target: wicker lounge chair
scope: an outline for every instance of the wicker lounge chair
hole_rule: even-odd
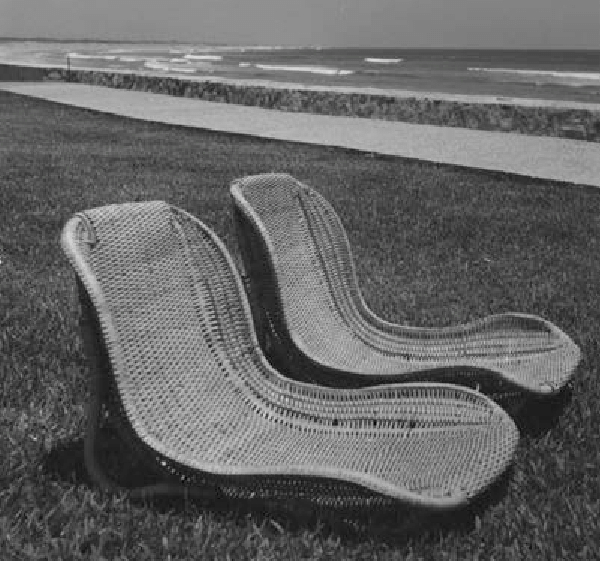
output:
[[[377,317],[367,307],[358,288],[350,247],[342,223],[332,207],[319,193],[286,174],[264,174],[236,180],[231,188],[247,285],[259,338],[269,360],[288,375],[334,387],[358,387],[395,381],[445,381],[476,388],[507,406],[522,404],[527,397],[556,393],[569,381],[580,358],[579,349],[566,334],[549,322],[531,315],[509,313],[491,316],[468,324],[441,329],[409,327],[389,323]]]
[[[80,284],[83,335],[95,381],[89,409],[85,451],[87,469],[95,482],[108,491],[124,489],[106,465],[100,435],[108,422],[131,455],[120,460],[121,465],[145,464],[156,477],[148,486],[129,485],[131,496],[213,492],[225,498],[291,503],[294,499],[311,508],[391,508],[444,509],[464,504],[494,481],[510,463],[519,437],[514,423],[497,404],[475,391],[451,385],[422,383],[350,390],[322,388],[288,379],[273,370],[260,351],[242,281],[225,247],[205,225],[187,213],[160,201],[107,206],[75,215],[64,227],[62,245]]]

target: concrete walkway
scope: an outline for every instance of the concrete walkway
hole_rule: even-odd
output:
[[[600,144],[576,140],[413,124],[368,119],[293,113],[156,94],[61,82],[21,83],[0,82],[0,89],[65,104],[138,119],[226,132],[239,133],[275,139],[343,147],[384,154],[483,169],[509,172],[534,177],[600,187]]]

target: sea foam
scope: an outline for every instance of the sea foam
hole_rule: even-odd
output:
[[[255,64],[254,67],[264,70],[280,71],[299,72],[303,72],[326,75],[349,75],[354,73],[354,71],[328,67],[303,65],[295,66],[280,65],[260,64]]]
[[[144,66],[152,70],[156,70],[165,72],[180,73],[194,73],[196,69],[192,68],[183,66],[175,66],[163,63],[156,60],[152,60],[145,62]]]
[[[395,64],[403,61],[405,59],[401,58],[380,58],[368,57],[363,59],[366,62],[380,64]]]
[[[570,79],[594,81],[600,81],[600,72],[578,72],[568,71],[546,70],[513,69],[507,68],[493,68],[469,67],[468,71],[489,72],[520,75],[525,76]]]
[[[114,55],[93,55],[83,54],[75,52],[70,52],[66,55],[71,58],[82,59],[86,59],[109,60],[116,60],[118,57]]]
[[[123,62],[140,62],[145,60],[146,59],[142,58],[127,56],[121,56],[123,57],[119,57],[119,60]]]
[[[224,58],[220,55],[201,55],[187,54],[184,58],[189,60],[210,61],[220,61]]]

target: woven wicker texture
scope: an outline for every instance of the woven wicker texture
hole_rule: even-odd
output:
[[[74,216],[64,228],[62,243],[83,287],[83,309],[92,308],[99,321],[95,345],[106,350],[109,368],[100,371],[93,398],[105,402],[104,412],[90,408],[90,439],[101,417],[112,409],[130,446],[142,454],[164,481],[189,483],[208,482],[227,496],[276,499],[298,497],[314,503],[336,507],[364,505],[379,506],[406,504],[428,508],[442,508],[460,505],[487,487],[508,467],[518,441],[518,431],[509,416],[489,398],[460,386],[420,383],[353,390],[329,389],[287,379],[272,368],[261,353],[242,282],[225,247],[207,227],[185,212],[159,201],[102,207]],[[101,474],[98,458],[89,457],[87,466],[100,484],[110,486]]]
[[[237,180],[231,186],[244,265],[250,280],[249,286],[259,337],[273,362],[294,377],[309,375],[311,380],[334,386],[359,386],[392,381],[430,380],[447,381],[476,387],[495,398],[532,394],[545,395],[559,391],[570,379],[580,359],[579,349],[568,336],[551,323],[535,316],[511,313],[492,316],[467,324],[438,329],[410,327],[392,324],[377,317],[367,308],[359,290],[350,248],[342,223],[332,207],[318,192],[286,174],[264,174]]]

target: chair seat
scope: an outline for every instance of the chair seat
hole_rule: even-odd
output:
[[[260,341],[274,363],[293,376],[336,387],[353,387],[401,381],[445,381],[478,388],[496,399],[533,395],[542,396],[559,392],[570,380],[580,359],[580,351],[571,339],[555,325],[539,317],[521,313],[508,313],[490,316],[466,324],[443,328],[421,328],[393,324],[378,317],[366,306],[358,286],[350,246],[341,221],[329,203],[316,191],[286,174],[264,174],[236,180],[231,187],[240,245]]]
[[[104,407],[90,407],[87,467],[100,485],[117,489],[119,484],[106,476],[94,441],[101,418],[100,409],[120,418],[118,424],[135,452],[143,456],[171,492],[177,484],[187,488],[193,480],[208,481],[227,496],[251,498],[297,498],[325,506],[386,506],[403,504],[436,509],[452,508],[466,503],[492,483],[510,464],[519,438],[513,421],[499,406],[480,393],[451,384],[417,383],[351,390],[320,387],[284,377],[267,362],[259,346],[242,282],[225,247],[204,224],[180,209],[159,201],[99,207],[74,216],[64,227],[62,245],[83,287],[82,302],[96,328],[86,331],[96,383],[93,398]],[[97,358],[106,352],[107,365]]]

